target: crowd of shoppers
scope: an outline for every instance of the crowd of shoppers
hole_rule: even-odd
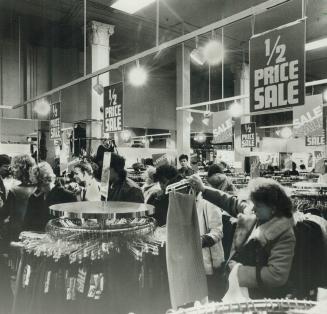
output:
[[[202,257],[207,280],[210,300],[220,300],[226,291],[226,276],[236,268],[239,286],[248,288],[251,298],[268,298],[285,297],[289,291],[289,278],[297,245],[294,230],[295,223],[293,218],[292,203],[284,188],[274,180],[260,178],[250,181],[247,188],[247,199],[242,201],[237,197],[237,191],[227,175],[225,163],[209,165],[205,185],[201,178],[189,167],[187,154],[179,156],[180,169],[168,164],[153,167],[152,162],[146,164],[146,182],[141,188],[127,176],[124,157],[112,152],[111,156],[109,184],[107,194],[107,201],[114,201],[147,203],[156,207],[153,216],[159,226],[166,226],[169,203],[169,196],[165,192],[168,185],[187,179],[195,194],[196,209],[202,246]],[[32,157],[22,154],[11,159],[6,155],[0,155],[0,183],[1,251],[6,252],[9,242],[17,240],[20,232],[24,230],[44,231],[47,223],[52,218],[49,207],[54,204],[79,201],[100,201],[102,197],[100,181],[94,176],[98,166],[83,160],[74,165],[71,177],[75,183],[65,186],[56,177],[50,165],[46,162],[35,163]],[[19,182],[10,189],[6,188],[2,180],[10,174]],[[9,283],[4,279],[0,288]],[[2,256],[1,267],[6,267]]]

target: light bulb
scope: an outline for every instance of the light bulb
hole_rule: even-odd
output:
[[[207,117],[205,117],[202,121],[202,123],[206,125],[207,127],[209,124],[210,119]]]
[[[190,124],[192,123],[194,119],[193,118],[191,115],[190,116],[186,118],[187,123]]]
[[[131,132],[129,130],[125,130],[121,132],[121,137],[124,142],[128,142],[130,140],[131,136]]]
[[[50,103],[43,99],[37,101],[34,107],[34,111],[38,114],[44,116],[48,115],[50,111]]]
[[[219,41],[215,40],[211,40],[204,46],[203,50],[203,54],[205,59],[208,63],[210,65],[217,65],[221,63],[223,56],[224,51],[223,50],[223,46]]]
[[[145,84],[147,80],[148,75],[145,69],[139,65],[137,65],[131,69],[129,73],[129,82],[134,86],[141,86]]]
[[[285,139],[289,139],[292,135],[293,134],[292,130],[288,127],[283,127],[285,128],[282,128],[280,132],[280,136]]]
[[[235,102],[230,106],[229,111],[230,116],[237,118],[241,117],[243,114],[243,107],[240,103],[236,102]]]
[[[203,133],[198,133],[194,138],[194,140],[198,142],[199,143],[204,143],[206,140],[206,135]]]

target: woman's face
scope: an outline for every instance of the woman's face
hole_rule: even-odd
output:
[[[266,222],[272,219],[274,212],[273,208],[262,202],[259,202],[253,201],[253,210],[257,218],[260,222]]]
[[[51,182],[53,181],[46,181],[48,182],[44,182],[41,184],[39,186],[40,191],[44,193],[48,193],[51,189]]]

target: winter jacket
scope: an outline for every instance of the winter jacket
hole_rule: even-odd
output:
[[[224,253],[222,243],[221,241],[223,236],[222,213],[220,209],[211,203],[203,199],[203,198],[200,192],[196,199],[196,204],[200,235],[206,235],[213,239],[214,245],[210,247],[206,247],[202,248],[203,259],[204,263],[205,271],[207,275],[213,275],[213,268],[217,268],[220,267],[224,260]]]
[[[50,219],[54,218],[50,213],[49,206],[56,204],[74,202],[76,201],[76,197],[74,194],[59,186],[55,186],[48,194],[45,198],[44,193],[41,193],[37,190],[30,196],[26,213],[23,225],[23,230],[40,231],[45,231],[45,227],[47,223]]]
[[[255,237],[268,256],[267,264],[258,271],[256,266],[243,265],[239,267],[238,276],[240,286],[254,289],[273,288],[285,286],[289,276],[293,259],[296,239],[293,230],[293,219],[289,219],[285,217],[276,217],[258,227],[256,233]],[[251,234],[253,227],[257,224],[256,216],[252,214],[244,215],[237,214],[248,210],[247,203],[238,201],[237,198],[220,191],[211,189],[206,189],[203,193],[203,198],[222,208],[233,216],[238,216],[238,221],[234,236],[232,247],[229,260],[232,260],[234,255],[243,247]],[[269,298],[269,295],[264,296]]]
[[[138,185],[135,182],[128,178],[126,178],[126,179],[119,182],[115,183],[109,188],[108,195],[108,201],[134,202],[139,203],[144,203],[144,197],[142,191]]]

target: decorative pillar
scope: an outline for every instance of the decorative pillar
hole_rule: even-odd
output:
[[[110,36],[114,34],[114,26],[96,21],[90,21],[88,27],[89,49],[88,57],[89,71],[94,72],[110,65]],[[103,114],[102,110],[103,106],[103,95],[96,92],[93,87],[98,83],[97,78],[96,77],[91,80],[91,102],[88,116],[90,117],[91,122],[88,126],[87,131],[87,137],[103,138],[103,127],[100,120],[103,120]],[[99,83],[104,87],[109,85],[109,73],[106,73],[99,76]],[[98,148],[99,142],[93,140],[91,147],[94,152]]]
[[[234,140],[235,162],[241,162],[243,171],[244,169],[244,164],[246,152],[250,150],[249,148],[241,148],[241,119],[243,123],[250,123],[250,116],[246,114],[248,114],[250,110],[249,102],[249,98],[245,98],[240,100],[241,105],[243,106],[243,110],[244,116],[235,120],[234,123]],[[234,91],[234,95],[249,95],[249,64],[243,63],[235,69],[235,78]]]
[[[177,67],[177,78],[176,101],[177,107],[182,107],[190,104],[190,53],[189,49],[182,44],[177,49],[176,61]],[[187,121],[188,117],[190,117],[190,112],[182,110],[177,110],[176,125],[176,137],[177,151],[178,157],[181,153],[190,156],[190,144],[191,130],[190,125]]]

